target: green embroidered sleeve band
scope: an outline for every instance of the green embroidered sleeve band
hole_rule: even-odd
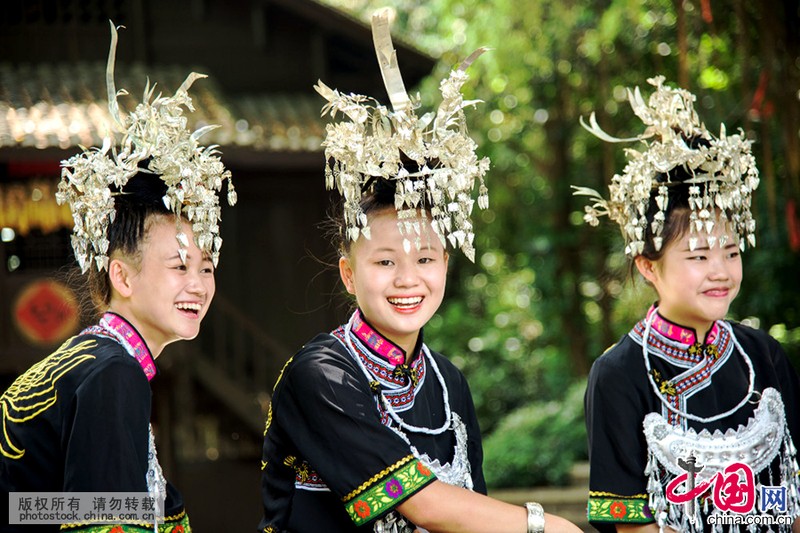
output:
[[[345,508],[356,525],[360,526],[394,508],[401,502],[437,478],[420,460],[414,459],[382,477],[345,501]]]
[[[654,521],[648,506],[646,495],[638,495],[625,497],[606,493],[590,493],[588,505],[588,517],[590,521],[626,523],[649,523]]]

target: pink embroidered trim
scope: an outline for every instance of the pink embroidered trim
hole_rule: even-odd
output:
[[[400,389],[390,389],[385,391],[393,406],[403,405],[409,401],[413,401],[414,394],[410,394],[411,390],[421,385],[426,374],[425,357],[418,357],[411,364],[411,370],[417,374],[417,385],[410,389],[406,377],[397,375],[394,371],[396,366],[389,363],[381,356],[372,352],[368,346],[363,347],[367,349],[363,351],[360,344],[351,345],[355,350],[355,355],[359,357],[370,373],[378,380],[389,385],[393,385]],[[344,332],[344,326],[335,329],[331,334],[347,345]]]
[[[154,361],[145,342],[131,325],[121,317],[113,313],[105,313],[99,324],[104,330],[109,330],[116,339],[120,341],[127,350],[138,361],[149,382],[154,378],[157,372]]]
[[[352,329],[353,333],[376,353],[387,359],[392,365],[399,365],[404,363],[407,355],[398,347],[386,339],[363,320],[360,310],[356,310],[355,317]]]
[[[656,317],[653,319],[652,328],[673,341],[691,345],[697,343],[696,333],[691,329],[680,326],[669,321],[657,313]],[[705,341],[705,344],[712,344],[719,334],[719,327],[715,321]],[[651,306],[647,314],[648,319],[656,310],[656,306]]]
[[[667,401],[678,409],[683,409],[686,396],[710,380],[717,367],[727,361],[734,348],[730,335],[716,323],[712,327],[705,344],[697,343],[694,331],[672,323],[658,314],[653,318],[652,327],[667,339],[662,341],[656,336],[651,335],[647,340],[643,339],[646,320],[653,316],[656,307],[651,307],[646,318],[635,325],[633,333],[656,352],[661,354],[669,361],[675,363],[681,362],[692,364],[689,374],[677,381],[673,379],[671,383],[675,390],[675,394],[665,394]],[[668,422],[673,426],[682,423],[683,418],[671,411],[667,415]],[[677,344],[672,346],[671,341]]]

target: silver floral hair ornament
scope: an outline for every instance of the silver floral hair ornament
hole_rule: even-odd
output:
[[[663,75],[646,80],[656,88],[645,104],[638,87],[632,91],[628,88],[628,98],[633,111],[647,127],[642,134],[631,138],[617,138],[609,135],[600,128],[593,112],[587,125],[581,117],[581,125],[600,139],[614,143],[640,141],[645,145],[644,150],[625,149],[628,160],[622,174],[614,175],[609,186],[609,198],[605,199],[594,189],[573,186],[575,195],[588,196],[593,202],[585,208],[584,220],[593,226],[598,225],[600,216],[607,216],[620,226],[626,242],[625,254],[634,257],[642,253],[647,231],[652,233],[655,250],[661,250],[662,234],[669,202],[669,187],[680,184],[688,184],[690,216],[690,249],[696,249],[699,233],[705,234],[709,247],[717,244],[712,232],[717,223],[738,237],[739,245],[743,251],[746,244],[755,247],[755,223],[750,210],[753,191],[758,187],[759,179],[755,159],[751,152],[752,141],[746,140],[743,134],[727,135],[724,123],[720,128],[720,135],[716,139],[700,122],[693,106],[696,97],[688,91],[665,86]],[[670,171],[681,167],[686,170],[691,177],[680,182],[671,180]],[[648,227],[646,214],[652,197],[658,209]],[[724,246],[728,238],[722,234],[719,245]],[[687,140],[701,140],[688,144]]]
[[[420,116],[415,113],[420,100],[407,95],[391,38],[387,11],[380,11],[372,17],[373,40],[384,82],[392,105],[390,109],[363,95],[343,94],[319,81],[314,89],[328,101],[321,113],[335,118],[339,112],[348,120],[329,123],[324,144],[326,161],[326,185],[328,189],[336,188],[344,199],[345,238],[355,241],[361,235],[370,239],[370,227],[359,203],[368,192],[368,184],[376,178],[395,181],[395,201],[399,228],[404,237],[404,249],[409,252],[412,239],[418,250],[421,245],[422,217],[426,217],[426,208],[430,210],[432,228],[443,243],[460,249],[474,262],[472,211],[475,202],[472,197],[475,184],[479,185],[478,207],[488,209],[488,192],[483,179],[489,166],[489,158],[477,158],[477,145],[468,135],[464,108],[480,102],[464,100],[460,90],[468,78],[465,70],[485,49],[478,49],[440,83],[442,100],[437,110]],[[402,160],[404,156],[416,163],[418,169],[407,170]]]
[[[196,79],[207,76],[192,72],[172,96],[154,95],[155,86],[147,82],[142,102],[126,117],[121,116],[117,97],[128,94],[124,89],[116,90],[114,76],[117,29],[111,22],[111,41],[106,74],[109,108],[116,132],[108,133],[101,148],[90,148],[62,162],[62,176],[56,195],[58,204],[69,203],[74,218],[74,231],[71,239],[76,258],[84,273],[94,265],[100,272],[108,267],[108,228],[115,218],[114,197],[124,187],[128,180],[140,172],[150,172],[160,177],[168,188],[163,200],[166,207],[177,215],[177,238],[181,260],[185,262],[188,239],[181,227],[181,215],[191,223],[197,246],[217,264],[222,241],[218,224],[221,217],[218,195],[224,180],[228,180],[228,204],[235,205],[237,198],[229,171],[225,169],[216,146],[203,147],[197,140],[216,126],[206,126],[193,132],[188,131],[183,108],[193,112],[192,102],[187,91]],[[148,159],[146,169],[138,165]]]

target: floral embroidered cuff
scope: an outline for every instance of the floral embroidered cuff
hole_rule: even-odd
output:
[[[384,475],[376,476],[375,480],[362,486],[356,492],[352,493],[345,498],[345,507],[349,515],[356,525],[360,526],[380,516],[394,508],[401,502],[425,486],[436,478],[429,468],[411,455],[399,462]]]
[[[588,517],[589,521],[604,522],[633,523],[649,523],[655,521],[648,507],[646,495],[638,495],[625,497],[607,493],[598,493],[590,492],[588,504]]]

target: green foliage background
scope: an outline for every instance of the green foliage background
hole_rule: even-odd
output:
[[[395,33],[440,60],[433,75],[420,88],[424,107],[438,104],[438,81],[479,45],[493,48],[471,66],[465,97],[484,101],[468,114],[473,136],[492,161],[489,210],[477,213],[477,259],[474,265],[456,253],[451,259],[448,298],[425,332],[432,346],[450,356],[469,378],[485,437],[487,479],[495,487],[565,482],[572,461],[587,457],[582,402],[586,376],[593,360],[633,326],[656,296],[629,275],[621,239],[610,223],[595,229],[583,225],[583,200],[571,196],[571,184],[603,190],[610,177],[624,166],[623,147],[604,144],[579,127],[579,119],[595,111],[604,130],[624,137],[642,131],[628,104],[625,88],[639,85],[648,96],[647,78],[660,74],[698,95],[697,111],[713,133],[723,121],[731,132],[741,127],[755,143],[754,150],[762,172],[762,185],[756,195],[759,247],[746,253],[744,285],[731,314],[777,336],[800,369],[800,285],[798,281],[798,247],[790,246],[791,206],[800,199],[800,150],[798,146],[800,70],[797,3],[785,1],[637,0],[576,1],[572,0],[326,0],[367,20],[373,10],[387,5],[396,9]]]

